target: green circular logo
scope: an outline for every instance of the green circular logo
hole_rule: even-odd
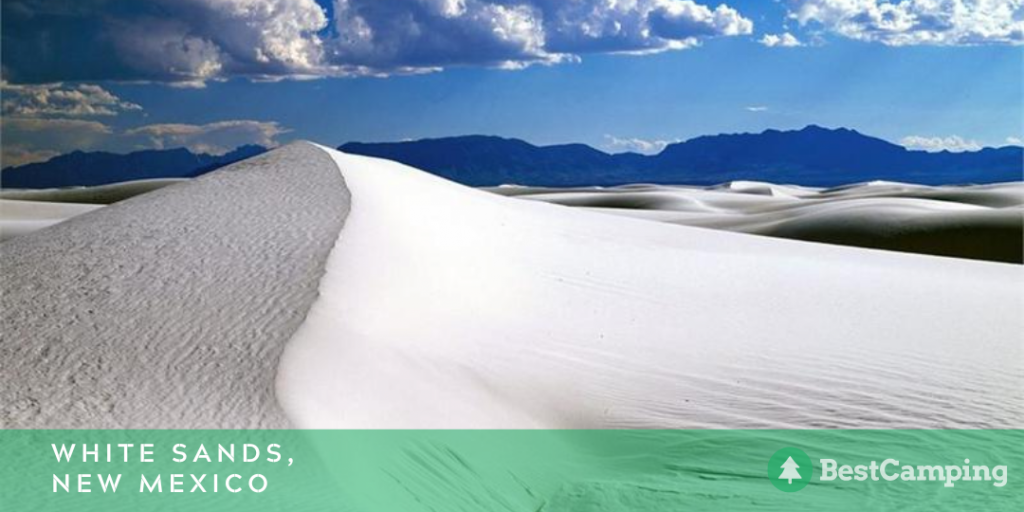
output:
[[[769,460],[767,468],[768,478],[775,487],[784,492],[795,492],[801,490],[809,483],[813,476],[813,465],[810,457],[802,450],[792,447],[788,447],[779,450],[773,454]]]

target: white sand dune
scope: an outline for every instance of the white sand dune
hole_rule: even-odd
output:
[[[139,180],[93,186],[76,186],[60,188],[36,189],[0,189],[0,199],[97,204],[109,204],[171,185],[185,182],[190,180],[183,178],[160,178],[154,179]]]
[[[137,197],[0,244],[4,292],[0,315],[0,426],[12,428],[211,427],[395,428],[674,427],[1023,428],[1024,424],[1024,270],[1021,266],[808,243],[647,221],[510,198],[460,186],[397,163],[297,143],[191,181]],[[745,210],[830,212],[834,201],[802,204],[809,197],[850,192],[740,184],[693,194],[672,188],[629,187],[618,192],[690,212]],[[985,191],[951,191],[949,211],[973,215],[982,202],[1006,201]],[[855,189],[854,206],[885,194]],[[913,209],[920,199],[899,190],[900,206]],[[536,192],[552,194],[609,193],[590,190]]]
[[[518,187],[500,187],[489,190],[502,195],[588,209],[597,212],[671,223],[807,241],[946,256],[1019,263],[1024,262],[1024,182],[991,185],[934,187],[887,182],[872,182],[827,189],[820,189],[755,182],[733,182],[713,187],[659,186],[651,185],[581,189],[557,189]]]
[[[278,395],[289,418],[298,426],[325,428],[507,428],[696,427],[999,428],[1024,426],[1024,293],[1022,268],[1010,265],[803,243],[602,215],[535,202],[518,201],[461,187],[400,164],[326,150],[334,157],[353,195],[352,210],[328,263],[320,297],[286,349],[278,376]],[[711,209],[752,200],[772,209],[763,191],[743,196],[725,191],[698,206]],[[652,201],[688,201],[685,195],[655,193]]]
[[[44,202],[0,199],[0,241],[27,234],[64,221],[72,217],[100,208],[101,206],[88,204]]]
[[[295,144],[193,180],[83,214],[62,223],[0,243],[0,428],[282,428],[290,425],[274,396],[275,374],[281,352],[316,297],[317,286],[327,256],[341,228],[348,206],[348,193],[333,161],[311,144]]]

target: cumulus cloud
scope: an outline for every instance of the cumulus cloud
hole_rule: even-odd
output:
[[[54,140],[62,146],[91,146],[92,142],[112,133],[112,129],[104,123],[77,119],[54,119],[5,117],[0,119],[0,124],[3,128],[5,139],[8,134],[19,133],[31,134],[36,133],[44,133],[54,135]]]
[[[12,166],[18,166],[33,163],[47,161],[61,153],[53,150],[33,150],[22,145],[18,144],[5,144],[0,155],[0,167],[4,168]]]
[[[781,34],[766,34],[759,40],[760,44],[769,47],[796,47],[803,46],[803,43],[795,36],[788,32],[785,32]]]
[[[710,7],[692,0],[332,0],[331,18],[316,0],[83,0],[77,1],[7,0],[3,3],[3,43],[20,51],[5,57],[5,78],[18,83],[70,80],[148,80],[197,85],[206,80],[242,76],[260,79],[431,71],[458,64],[517,68],[536,63],[572,62],[589,53],[651,53],[693,47],[706,38],[752,34],[753,23],[727,4]]]
[[[1024,0],[902,0],[898,2],[886,0],[793,0],[789,16],[803,25],[816,24],[831,32],[853,39],[878,42],[892,46],[913,45],[968,45],[991,44],[1024,44]]]
[[[68,116],[72,117],[93,116],[112,116],[124,111],[141,110],[139,105],[123,100],[100,86],[87,84],[65,85],[60,83],[35,85],[15,85],[0,81],[0,90],[3,94],[2,113],[6,116],[36,117],[45,116]]]
[[[168,14],[164,16],[144,16],[111,22],[111,34],[115,49],[124,62],[145,76],[170,79],[199,80],[226,75],[271,75],[317,73],[322,65],[323,47],[317,33],[327,26],[328,21],[324,12],[314,0],[153,0]]]
[[[257,144],[270,147],[278,144],[277,137],[289,131],[275,122],[265,122],[250,120],[229,120],[200,125],[190,124],[153,124],[127,130],[123,135],[126,139],[139,139],[138,146],[160,149],[175,147],[186,147],[195,152],[214,154],[223,154],[243,144]]]
[[[621,138],[610,135],[604,135],[607,142],[606,146],[613,152],[634,152],[644,154],[656,154],[661,152],[667,145],[680,141],[678,140],[651,140],[636,138]]]
[[[470,0],[398,0],[383,2],[368,0],[335,0],[334,5],[334,28],[338,35],[326,42],[333,62],[380,70],[427,69],[451,65],[468,64],[503,65],[507,67],[534,62],[556,62],[565,58],[547,50],[542,10],[528,4],[505,4]]]
[[[954,152],[973,151],[981,150],[982,146],[978,141],[965,139],[961,136],[953,135],[954,136],[942,137],[908,136],[901,139],[900,144],[911,149],[917,149],[931,152],[948,151]]]
[[[205,124],[152,124],[121,131],[101,122],[81,119],[59,119],[2,117],[0,121],[0,131],[5,142],[0,158],[4,167],[45,160],[57,155],[77,150],[100,150],[122,152],[144,149],[164,149],[176,147],[186,147],[195,152],[214,154],[223,154],[239,146],[247,144],[258,144],[270,147],[279,145],[279,137],[290,131],[275,122],[266,122],[251,120],[229,120]]]
[[[108,125],[96,121],[73,119],[21,118],[4,116],[0,118],[0,133],[4,142],[0,156],[3,167],[45,160],[57,154],[75,150],[97,148],[112,136],[114,132]]]
[[[8,48],[17,47],[20,51],[4,55],[6,80],[14,82],[35,82],[112,79],[117,80],[192,81],[234,76],[276,76],[323,72],[324,64],[322,41],[319,33],[329,26],[324,9],[314,0],[80,0],[76,2],[41,0],[6,0],[3,4],[3,42]]]
[[[548,51],[575,54],[600,52],[623,53],[652,53],[695,46],[704,38],[719,36],[733,36],[753,33],[753,23],[734,9],[724,4],[713,9],[690,0],[642,0],[620,1],[584,0],[572,2],[556,0],[545,0],[533,2],[543,15]]]
[[[748,106],[744,108],[749,112],[757,113],[764,112],[768,111],[770,109],[766,106],[760,105],[756,105],[752,106]]]
[[[1014,136],[1010,136],[1005,139],[1006,144],[1010,145],[1019,146],[1024,146],[1024,139]]]

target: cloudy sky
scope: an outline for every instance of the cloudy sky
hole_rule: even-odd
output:
[[[916,148],[962,150],[1021,143],[1024,75],[1024,0],[724,0],[725,4],[697,0],[5,0],[2,4],[2,145],[4,166],[39,160],[76,149],[121,151],[182,146],[216,154],[246,143],[272,145],[303,137],[333,146],[350,140],[379,141],[476,133],[518,137],[537,143],[584,142],[606,150],[656,152],[668,143],[702,134],[800,127],[809,123],[850,127]]]

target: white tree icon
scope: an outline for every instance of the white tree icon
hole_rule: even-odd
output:
[[[799,467],[790,455],[782,465],[783,471],[779,478],[780,479],[787,479],[790,485],[794,479],[800,479],[803,477],[796,471]]]

